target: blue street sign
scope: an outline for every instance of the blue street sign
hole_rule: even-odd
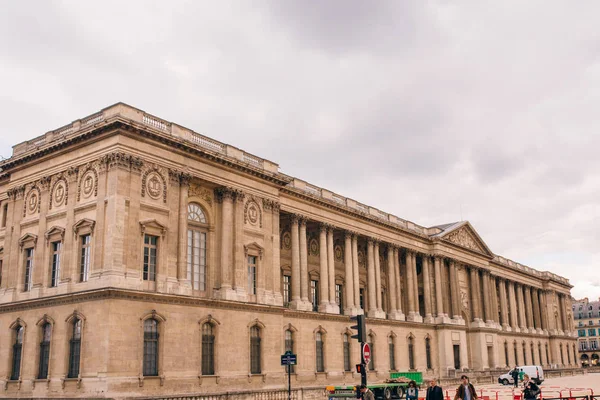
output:
[[[297,364],[297,360],[296,355],[288,351],[286,354],[282,355],[281,358],[281,365],[295,365]]]

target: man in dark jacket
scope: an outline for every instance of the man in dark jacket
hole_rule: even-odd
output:
[[[456,393],[454,400],[477,400],[477,395],[474,386],[469,382],[469,378],[465,375],[461,375],[461,385],[457,388]]]
[[[429,388],[428,386],[426,394],[426,399],[424,400],[443,400],[443,392],[441,387],[437,386],[437,382],[436,379],[432,379],[429,383]]]
[[[511,375],[513,379],[514,386],[515,388],[518,387],[519,379],[519,371],[517,366],[515,366],[511,372]]]
[[[375,400],[375,398],[373,392],[365,385],[361,385],[359,386],[362,397],[363,400]]]
[[[530,379],[529,375],[525,374],[524,376],[523,387],[523,398],[526,400],[535,400],[540,393],[540,390],[538,386],[532,381]]]

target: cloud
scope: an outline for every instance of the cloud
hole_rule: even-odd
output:
[[[70,1],[21,1],[6,4],[0,16],[0,106],[4,134],[0,135],[0,155],[9,156],[10,146],[121,101],[279,163],[282,171],[426,226],[468,218],[494,252],[541,270],[550,270],[571,279],[575,296],[600,297],[600,290],[591,279],[600,261],[599,238],[600,159],[596,154],[600,144],[599,122],[600,78],[598,15],[600,7],[596,2],[582,2],[577,8],[542,2],[481,2],[470,6],[440,1],[382,1],[374,4],[357,1],[259,1],[250,3],[173,1],[87,2]]]

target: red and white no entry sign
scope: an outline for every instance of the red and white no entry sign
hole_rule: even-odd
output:
[[[371,357],[371,351],[370,347],[368,343],[363,343],[362,349],[362,353],[363,363],[368,365]]]

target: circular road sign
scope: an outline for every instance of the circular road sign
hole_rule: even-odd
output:
[[[368,343],[364,343],[362,347],[362,356],[364,364],[369,364],[369,363],[371,356],[371,351],[370,347]]]

